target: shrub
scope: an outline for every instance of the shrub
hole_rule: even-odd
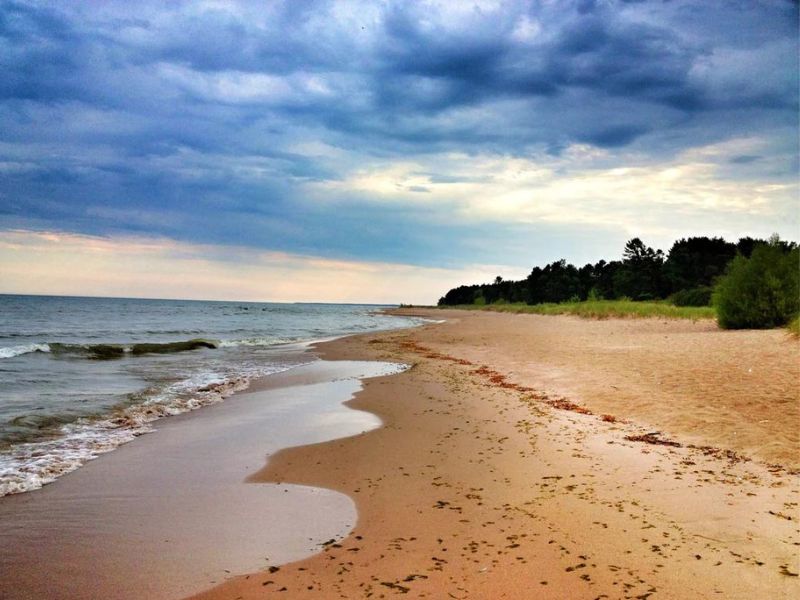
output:
[[[756,246],[749,259],[739,254],[730,264],[726,274],[718,281],[713,294],[713,302],[717,309],[719,326],[728,329],[751,328],[770,328],[784,325],[800,313],[800,251],[795,247],[789,251],[780,245],[779,239],[772,239],[770,243]]]
[[[669,301],[676,306],[710,306],[713,289],[712,287],[698,287],[696,288],[681,290],[673,294],[669,297]]]

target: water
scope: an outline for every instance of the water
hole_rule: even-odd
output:
[[[152,300],[0,295],[0,496],[35,489],[76,468],[99,455],[152,430],[154,420],[220,401],[234,392],[245,388],[253,378],[280,372],[312,360],[301,343],[347,334],[418,325],[420,319],[392,317],[376,313],[377,306]]]

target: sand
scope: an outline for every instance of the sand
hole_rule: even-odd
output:
[[[370,379],[347,405],[379,415],[384,426],[361,435],[281,451],[249,480],[319,486],[343,492],[355,500],[359,518],[351,535],[307,559],[234,578],[196,598],[426,598],[800,598],[798,437],[798,376],[800,345],[782,332],[720,332],[709,322],[645,320],[588,321],[571,318],[432,310],[424,314],[449,321],[412,330],[347,338],[322,345],[317,350],[326,360],[375,359],[410,363],[413,368],[399,375]]]

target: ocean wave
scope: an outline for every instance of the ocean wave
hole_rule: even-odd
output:
[[[125,356],[137,356],[149,354],[169,354],[205,348],[210,349],[249,346],[270,346],[295,342],[297,339],[268,337],[254,337],[232,340],[213,340],[201,338],[172,342],[137,343],[123,344],[114,343],[82,344],[53,342],[49,343],[38,343],[0,348],[0,358],[9,358],[33,352],[47,352],[57,356],[66,355],[80,356],[86,358],[96,360],[107,360],[121,358]]]
[[[76,354],[83,355],[89,358],[101,360],[119,358],[127,354],[134,356],[149,354],[164,354],[182,352],[205,348],[214,349],[218,347],[218,342],[199,338],[184,341],[151,343],[115,344],[49,344],[51,352],[55,354]]]
[[[298,340],[295,339],[285,338],[278,338],[270,337],[268,338],[258,337],[250,338],[231,340],[223,340],[217,343],[219,347],[242,347],[269,346],[292,343]]]
[[[294,365],[271,365],[243,374],[228,377],[215,373],[199,374],[171,384],[161,389],[151,389],[142,395],[143,401],[116,409],[108,414],[91,417],[82,417],[54,428],[58,421],[57,417],[20,416],[15,419],[16,425],[37,428],[46,425],[50,430],[48,439],[15,444],[0,453],[0,497],[37,489],[65,474],[75,470],[87,462],[132,440],[141,435],[154,431],[153,422],[161,418],[191,411],[223,400],[236,392],[247,388],[254,378],[287,370]]]
[[[0,358],[10,358],[30,353],[39,352],[50,352],[50,347],[48,344],[38,343],[33,343],[24,345],[12,346],[0,348]]]
[[[39,432],[60,427],[78,419],[81,415],[69,414],[26,414],[14,417],[8,423],[18,434],[15,436],[11,434],[4,434],[2,439],[7,439],[10,437],[18,441],[29,441],[32,432]]]
[[[35,352],[47,352],[56,355],[73,355],[98,360],[105,360],[119,358],[127,355],[136,356],[148,354],[160,354],[184,352],[203,348],[216,349],[221,345],[218,341],[197,338],[189,340],[173,342],[119,344],[107,343],[96,344],[48,343],[38,343],[0,348],[0,358],[9,358]]]

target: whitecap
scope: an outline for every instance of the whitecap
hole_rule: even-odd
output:
[[[38,343],[14,346],[0,348],[0,358],[10,358],[30,353],[39,352],[50,352],[50,348],[48,344]]]

